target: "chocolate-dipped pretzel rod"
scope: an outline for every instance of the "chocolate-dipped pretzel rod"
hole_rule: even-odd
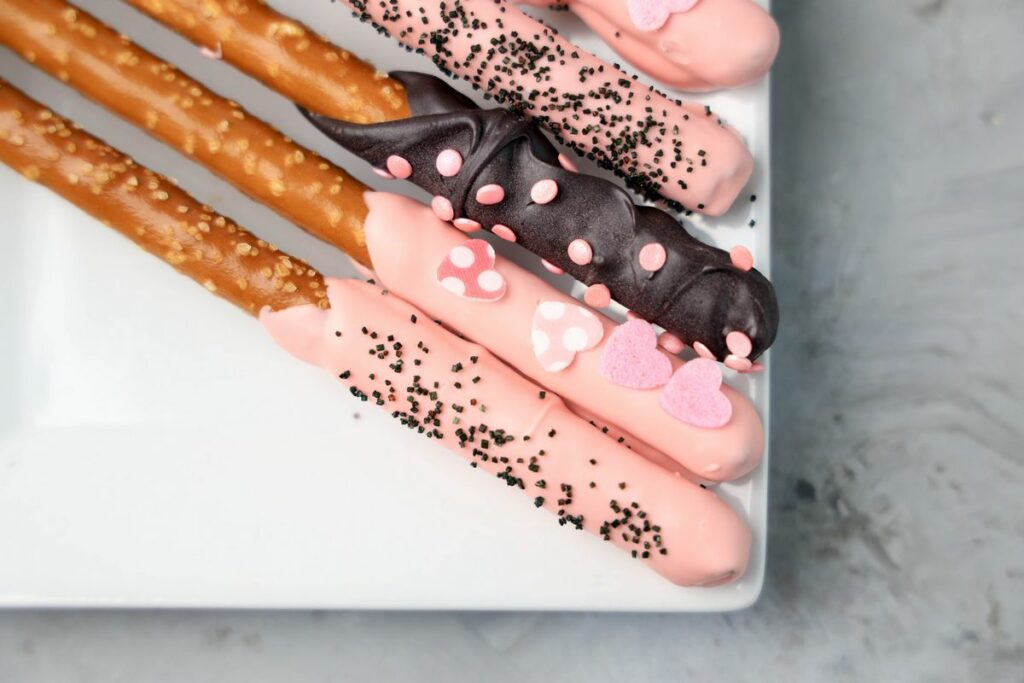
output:
[[[340,169],[279,133],[229,100],[220,97],[169,64],[137,46],[85,12],[62,0],[0,0],[0,41],[37,66],[194,159],[309,232],[338,246],[364,265],[369,264],[361,229],[367,211],[361,197],[366,187]]]
[[[633,391],[604,383],[605,391],[593,391],[586,382],[555,381],[538,365],[523,366],[520,362],[521,355],[505,349],[499,337],[503,334],[500,328],[479,323],[486,316],[475,316],[469,320],[478,322],[459,327],[462,334],[501,352],[506,361],[514,363],[537,381],[548,386],[559,386],[571,403],[606,426],[618,426],[638,447],[643,441],[665,451],[659,460],[672,462],[705,478],[721,481],[741,476],[755,467],[760,460],[763,447],[763,432],[755,411],[746,397],[726,389],[734,418],[724,427],[709,429],[675,419],[662,412],[649,419],[645,414],[652,411],[629,412],[619,408],[622,402],[631,400]],[[133,53],[140,50],[121,37],[112,42],[101,38],[112,33],[96,30],[88,41],[79,42],[64,57],[73,61],[96,63],[91,67],[95,72],[104,70],[100,64],[109,59],[123,46],[131,46]],[[112,91],[106,88],[97,91],[107,103],[123,93],[126,98],[132,90],[146,93],[151,75],[129,69],[109,85],[118,89]],[[143,106],[158,108],[178,127],[186,129],[201,125],[192,119],[195,109],[175,97],[167,101],[143,102]],[[60,2],[64,9],[57,15],[42,15],[35,20],[40,23],[68,20],[75,26],[95,27],[96,22],[83,12]],[[406,296],[418,303],[429,296],[429,292],[414,290]],[[366,238],[361,225],[352,229],[357,243],[362,245]],[[250,145],[258,163],[264,145]],[[61,57],[47,54],[45,64],[60,63]],[[41,40],[35,43],[41,48],[52,48],[54,43]],[[0,8],[6,7],[11,0],[0,0]],[[530,341],[528,335],[524,342],[528,354]],[[436,317],[450,317],[441,309]],[[32,57],[40,64],[39,55],[33,52]],[[598,346],[593,353],[602,353],[603,346]],[[61,36],[61,29],[55,29],[56,36]],[[176,79],[184,77],[172,72]],[[656,408],[657,395],[652,397]]]
[[[189,196],[169,180],[145,168],[24,96],[0,79],[0,159],[28,179],[43,184],[214,293],[254,315],[267,306],[275,311],[304,304],[327,307],[326,290],[322,276],[305,263],[285,254]]]
[[[460,339],[399,298],[369,284],[346,280],[326,280],[327,295],[320,276],[296,259],[261,245],[253,236],[189,198],[166,179],[146,169],[0,82],[0,160],[33,180],[42,183],[216,293],[251,311],[259,307],[261,321],[276,341],[297,358],[323,366],[356,397],[384,408],[407,428],[431,438],[555,514],[564,527],[585,530],[621,548],[669,580],[681,585],[720,585],[743,575],[750,548],[750,533],[736,513],[713,494],[657,466],[609,438],[570,411],[558,397],[546,394],[482,348]],[[366,482],[379,488],[386,499],[387,482]]]
[[[733,256],[691,237],[674,218],[659,209],[635,206],[627,193],[613,184],[563,168],[557,152],[534,124],[502,109],[482,110],[436,77],[404,72],[393,74],[406,85],[413,114],[410,119],[374,125],[357,125],[306,112],[311,121],[338,143],[381,169],[406,178],[435,195],[434,206],[438,216],[469,232],[486,226],[500,236],[515,241],[589,286],[586,301],[597,307],[606,306],[612,297],[644,319],[660,325],[686,342],[739,370],[746,370],[775,340],[779,310],[773,288],[742,251]]]
[[[562,141],[624,177],[632,188],[652,198],[660,195],[700,212],[716,216],[728,210],[750,177],[754,163],[742,140],[703,106],[676,102],[572,45],[555,32],[500,1],[457,0],[447,2],[348,1],[364,19],[375,21],[410,48],[427,53],[442,68],[465,78],[500,100],[546,124]],[[345,51],[344,68],[326,77],[313,78],[314,86],[306,87],[305,78],[312,73],[336,70],[318,55],[335,48],[304,27],[266,7],[262,0],[125,0],[202,46],[221,49],[224,59],[311,110],[353,123],[384,122],[402,117],[380,106],[371,115],[347,106],[350,89],[360,93],[368,85],[354,66],[358,62]],[[382,81],[392,94],[400,89],[393,81]]]

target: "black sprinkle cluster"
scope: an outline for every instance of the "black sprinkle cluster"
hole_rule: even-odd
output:
[[[620,534],[623,541],[636,547],[630,552],[633,558],[648,559],[655,552],[661,555],[668,555],[668,550],[663,545],[660,526],[651,523],[646,513],[635,500],[627,505],[623,505],[613,499],[609,501],[609,507],[614,514],[612,518],[603,522],[598,532],[604,540],[611,541],[614,534]]]

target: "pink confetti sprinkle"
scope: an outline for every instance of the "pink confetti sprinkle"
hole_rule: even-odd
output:
[[[560,153],[558,157],[559,164],[566,170],[573,173],[578,173],[579,171],[578,166],[569,158],[564,154]]]
[[[454,218],[454,208],[450,201],[445,197],[438,195],[433,198],[431,202],[432,209],[437,217],[443,221],[452,221]]]
[[[504,240],[514,243],[517,241],[517,235],[509,227],[502,224],[496,224],[491,230],[493,234]]]
[[[672,14],[687,12],[696,5],[698,0],[628,0],[628,10],[630,17],[637,29],[646,32],[656,31],[664,26]]]
[[[738,331],[733,331],[726,335],[726,344],[729,350],[735,355],[744,358],[748,358],[752,351],[752,343],[750,339],[745,333]]]
[[[454,177],[460,172],[463,166],[463,157],[457,150],[451,149],[446,149],[439,154],[436,160],[436,167],[439,173],[445,177]]]
[[[504,277],[495,268],[497,258],[492,246],[483,240],[472,239],[452,248],[437,270],[436,279],[444,289],[458,296],[472,300],[491,302],[501,299],[506,293],[507,285]]]
[[[586,240],[580,239],[575,239],[568,245],[568,256],[572,262],[578,265],[583,266],[590,264],[593,259],[593,250],[590,244]]]
[[[544,268],[550,272],[556,275],[564,275],[565,271],[561,268],[550,262],[544,259],[541,259],[541,262]]]
[[[395,177],[401,179],[408,179],[412,174],[413,170],[409,161],[402,157],[397,155],[388,156],[386,163],[387,170]]]
[[[679,354],[685,349],[686,345],[680,338],[673,334],[668,332],[663,332],[659,337],[658,341],[660,346],[671,353],[675,354]]]
[[[604,308],[610,305],[611,301],[611,293],[607,286],[600,284],[595,284],[588,287],[584,295],[584,299],[587,304],[595,308]]]
[[[531,336],[534,354],[544,370],[548,372],[559,372],[570,366],[578,353],[596,347],[604,337],[604,327],[595,314],[582,306],[567,304],[560,301],[544,301],[537,305],[532,321]]]
[[[386,170],[377,168],[372,168],[373,172],[380,177],[389,180],[394,180],[396,176],[394,176]]]
[[[482,229],[482,225],[478,222],[467,218],[459,218],[454,220],[455,227],[466,233],[474,232]]]
[[[669,357],[657,348],[657,335],[654,327],[645,321],[635,320],[619,325],[609,338],[602,355],[599,371],[602,377],[618,385],[634,389],[650,389],[665,385],[672,375],[672,365]]]
[[[531,198],[534,203],[542,205],[548,204],[555,200],[559,193],[559,187],[556,181],[549,179],[545,179],[536,183],[531,189]]]
[[[726,358],[724,362],[725,366],[730,368],[739,372],[748,372],[752,369],[753,365],[749,359],[730,354]]]
[[[717,361],[717,359],[707,346],[702,343],[698,341],[694,341],[692,345],[693,348],[698,355],[703,358]]]
[[[651,243],[644,246],[640,251],[638,259],[641,267],[648,272],[657,272],[664,266],[667,260],[667,253],[665,247],[659,243]]]
[[[732,404],[722,391],[722,372],[717,362],[707,359],[695,359],[685,364],[675,372],[661,396],[661,406],[668,414],[680,421],[701,428],[714,429],[724,427],[731,419],[733,412]]]
[[[495,205],[504,201],[506,194],[504,189],[501,185],[493,184],[489,184],[479,188],[476,194],[476,201],[482,205]]]
[[[754,266],[754,261],[753,256],[747,248],[742,246],[735,246],[730,252],[731,261],[736,268],[745,271],[751,270]]]

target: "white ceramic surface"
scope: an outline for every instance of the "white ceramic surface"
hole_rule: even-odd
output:
[[[296,363],[272,345],[253,321],[192,284],[55,196],[0,166],[5,254],[0,290],[0,606],[301,607],[407,609],[545,609],[659,611],[731,610],[750,605],[760,593],[764,571],[768,461],[747,480],[720,488],[748,517],[756,539],[750,570],[741,582],[716,589],[682,589],[671,585],[622,553],[592,537],[566,530],[492,478],[484,477],[438,446],[394,427],[386,414],[358,403],[314,369]],[[344,257],[311,239],[197,167],[0,49],[0,74],[152,167],[175,177],[193,194],[331,274],[349,273]],[[331,147],[284,100],[113,0],[83,0],[79,4],[344,166],[379,188],[366,166]],[[701,97],[746,135],[758,160],[755,180],[725,219],[687,224],[719,246],[747,245],[762,271],[769,268],[769,114],[767,82],[738,92]],[[426,60],[407,54],[326,0],[276,1],[276,5],[383,68],[432,69]],[[611,53],[565,13],[546,14],[582,45],[611,59]],[[767,418],[768,374],[730,380],[748,391]]]

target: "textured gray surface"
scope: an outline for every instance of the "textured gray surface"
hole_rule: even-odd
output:
[[[45,681],[464,680],[683,680],[713,677],[723,680],[1024,680],[1024,377],[1018,357],[1024,338],[1024,287],[1019,273],[1024,237],[1024,3],[1019,0],[776,0],[786,42],[775,79],[775,273],[787,322],[773,358],[775,380],[771,527],[768,582],[761,603],[747,612],[721,616],[628,616],[515,614],[0,613],[0,681]]]

